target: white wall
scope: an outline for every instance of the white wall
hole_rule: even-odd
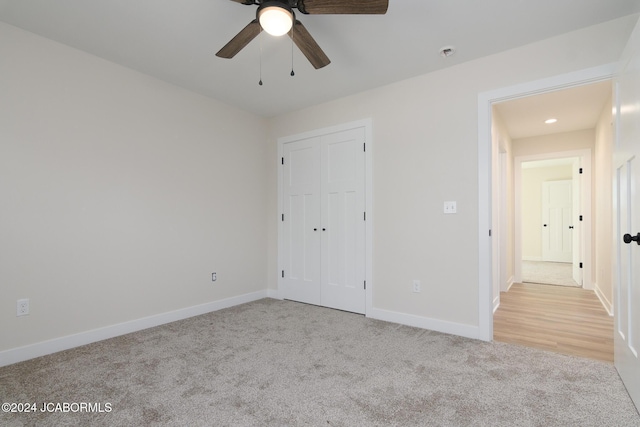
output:
[[[578,131],[557,133],[527,138],[513,139],[513,153],[515,157],[530,156],[541,154],[570,151],[586,149],[594,150],[595,138],[595,129],[586,129]]]
[[[538,261],[542,260],[542,191],[543,183],[549,181],[568,180],[572,179],[572,165],[561,165],[559,166],[554,166],[530,168],[523,168],[521,175],[521,212],[522,259],[527,260],[531,260]]]
[[[267,239],[265,214],[267,207],[266,163],[266,123],[263,119],[10,26],[0,23],[0,351],[5,350],[258,291],[266,293]],[[16,318],[16,299],[30,298],[31,315]],[[219,275],[216,283],[211,280],[213,270]]]
[[[478,326],[478,147],[478,93],[613,62],[618,59],[636,19],[628,18],[590,28],[428,74],[274,118],[270,124],[270,172],[269,249],[273,254],[277,247],[277,138],[369,117],[373,119],[373,207],[371,218],[374,222],[373,261],[373,306],[380,309],[457,325],[466,325],[469,331]],[[444,200],[457,200],[457,215],[442,215]],[[269,262],[269,287],[277,288],[277,263]],[[422,279],[422,294],[411,293],[411,279]]]
[[[612,201],[613,169],[612,164],[613,130],[612,101],[610,100],[604,107],[595,131],[595,147],[594,151],[595,169],[595,195],[594,199],[596,219],[594,237],[595,265],[594,288],[609,313],[613,313],[613,278],[612,265],[613,243],[613,208]]]
[[[512,141],[505,124],[497,109],[493,106],[491,131],[492,141],[492,162],[493,166],[492,183],[492,199],[493,261],[493,292],[494,308],[499,302],[500,292],[506,292],[513,282],[514,270],[514,191],[513,186],[514,176],[513,165],[514,165]],[[500,167],[501,156],[505,156],[505,163],[502,177],[500,177]]]

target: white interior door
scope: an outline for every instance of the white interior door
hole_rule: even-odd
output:
[[[579,219],[580,211],[580,190],[581,188],[580,159],[574,159],[572,166],[572,224],[570,225],[572,233],[572,278],[578,285],[582,286],[582,269],[580,268],[581,258],[582,223]]]
[[[572,208],[573,204],[572,195],[572,180],[561,180],[559,181],[548,181],[543,183],[542,220],[543,218],[542,239],[542,255],[543,261],[561,262],[572,263],[572,225]]]
[[[613,152],[615,172],[614,181],[614,228],[616,247],[614,263],[615,267],[614,309],[615,319],[614,343],[615,365],[636,407],[640,409],[640,359],[638,353],[640,349],[640,244],[640,175],[640,89],[640,23],[633,32],[623,58],[621,70],[616,81],[616,134]]]
[[[321,226],[320,211],[321,194],[320,138],[313,138],[290,143],[284,145],[283,176],[283,232],[284,270],[282,280],[285,298],[312,304],[321,304],[320,285],[321,276],[320,253]]]
[[[283,244],[284,266],[282,281],[285,298],[293,300],[364,314],[366,306],[365,178],[365,128],[356,128],[283,144]]]
[[[343,310],[360,313],[365,313],[365,230],[364,167],[365,163],[364,152],[364,128],[359,128],[328,135],[322,138],[322,212],[323,226],[326,230],[322,235],[322,266],[321,293],[322,305]]]

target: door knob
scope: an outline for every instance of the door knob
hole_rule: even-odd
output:
[[[544,227],[547,227],[547,224],[543,224]]]
[[[624,243],[629,244],[633,241],[636,241],[639,246],[640,244],[640,232],[635,236],[633,236],[629,234],[625,234],[623,237],[623,239]]]

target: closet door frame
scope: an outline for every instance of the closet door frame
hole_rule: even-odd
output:
[[[360,128],[364,128],[365,142],[365,210],[366,214],[365,229],[365,279],[366,283],[365,296],[365,314],[371,312],[372,306],[374,286],[372,263],[373,255],[373,202],[372,198],[373,190],[372,186],[373,178],[373,151],[372,120],[370,118],[360,120],[279,138],[277,143],[278,153],[277,161],[278,165],[277,187],[278,191],[278,255],[277,260],[278,288],[275,294],[271,293],[275,298],[284,299],[283,281],[282,277],[285,263],[284,232],[282,217],[284,211],[283,190],[282,186],[283,180],[283,173],[282,162],[285,144],[303,139],[314,138],[333,133]]]

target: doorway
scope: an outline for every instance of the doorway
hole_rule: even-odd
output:
[[[516,172],[514,177],[515,199],[515,228],[514,239],[515,243],[514,258],[515,268],[514,283],[534,283],[563,286],[592,288],[590,270],[585,272],[583,266],[591,264],[592,235],[590,231],[592,215],[587,215],[591,210],[592,191],[591,184],[591,149],[586,149],[569,152],[556,153],[519,157],[515,158]]]
[[[492,237],[494,229],[508,235],[508,244],[513,246],[505,253],[508,257],[506,274],[500,274],[498,289],[508,288],[519,278],[518,263],[514,261],[515,252],[521,250],[514,242],[515,227],[514,220],[496,221],[495,217],[499,215],[491,201],[495,192],[494,182],[497,160],[494,156],[496,145],[491,136],[494,129],[493,114],[493,106],[500,102],[590,85],[601,82],[610,82],[614,72],[613,65],[598,67],[555,77],[514,86],[479,94],[479,198],[480,202],[479,219],[479,250],[480,254],[479,271],[480,282],[479,291],[479,338],[489,341],[493,339],[493,311],[497,306],[494,292],[496,287],[492,286],[494,273],[492,267],[493,248],[497,243]],[[511,189],[503,196],[514,198],[517,193]],[[512,162],[507,168],[515,174],[518,170]],[[587,287],[587,278],[586,273],[583,281]],[[585,227],[585,232],[589,232],[591,227]],[[596,295],[603,301],[596,288]],[[529,151],[523,154],[536,154]],[[546,152],[555,151],[551,149]]]
[[[596,129],[608,114],[605,108],[612,98],[610,81],[495,104],[494,109],[495,128],[513,159],[514,202],[513,229],[514,249],[512,253],[498,255],[511,258],[514,269],[513,282],[514,286],[500,294],[504,309],[497,308],[495,315],[495,340],[519,343],[586,357],[596,357],[602,360],[613,360],[612,340],[607,340],[613,322],[593,291],[592,273],[592,225],[598,222],[591,202],[593,158],[592,153],[597,144]],[[572,114],[575,102],[583,103],[588,99],[592,102],[596,118],[578,125],[570,124],[560,129],[542,126],[526,128],[526,119],[522,119],[522,111],[549,110],[546,115],[559,117],[560,121]],[[580,314],[576,307],[581,305],[590,303],[589,311]],[[495,220],[504,216],[497,213],[494,217],[494,228],[503,229]],[[589,327],[585,327],[584,318],[592,313]],[[572,288],[564,291],[548,289],[561,286]],[[592,342],[602,342],[601,348],[594,349]],[[542,124],[544,115],[532,118]],[[543,319],[555,319],[551,324]],[[517,314],[514,318],[504,313]],[[564,101],[562,108],[556,106]]]

